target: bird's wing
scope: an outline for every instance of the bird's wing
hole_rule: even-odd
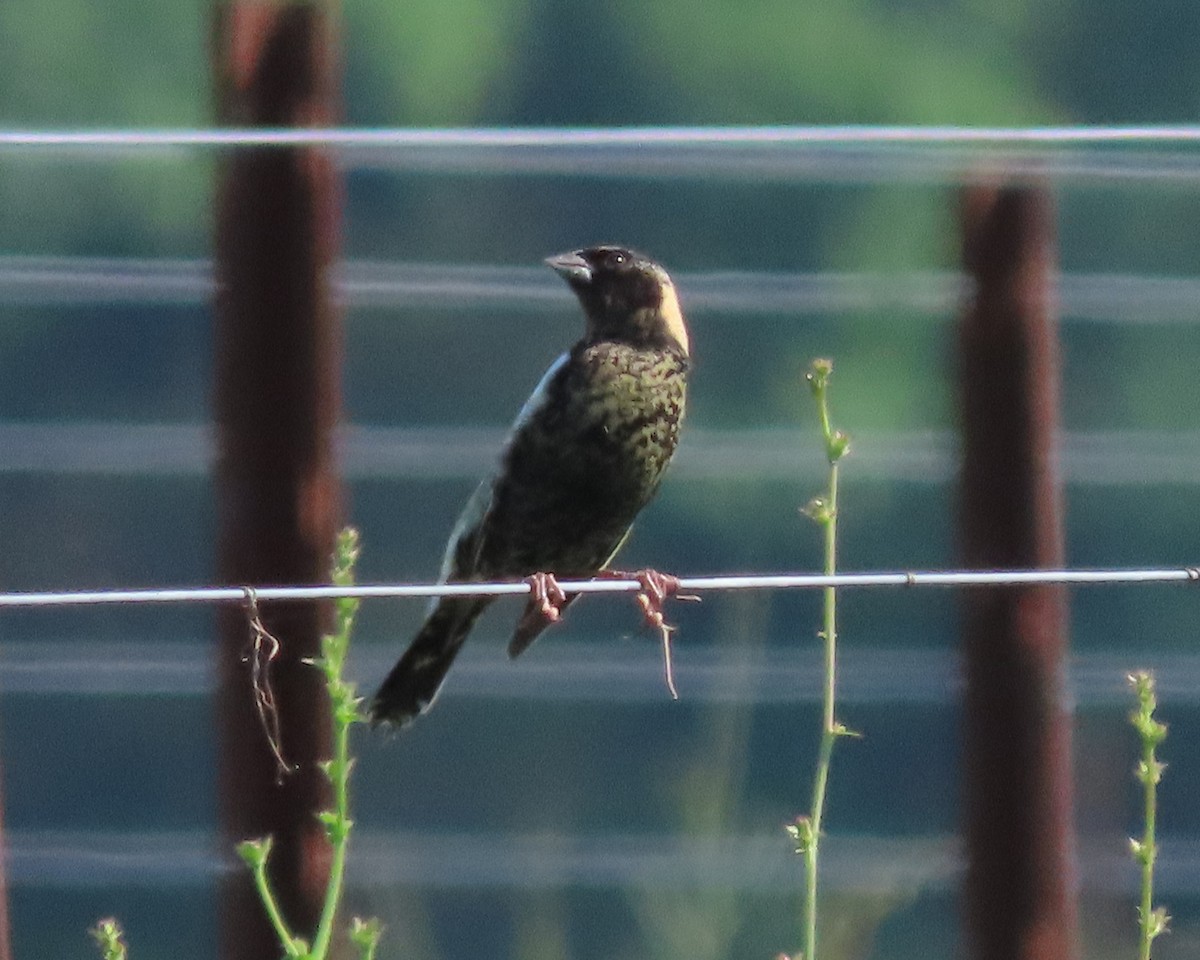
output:
[[[567,364],[570,358],[569,351],[558,357],[545,372],[533,391],[520,410],[511,428],[510,437],[518,433],[537,413],[548,402],[551,383]]]
[[[478,570],[478,562],[484,539],[486,517],[491,508],[493,487],[492,479],[486,479],[479,484],[459,515],[448,541],[439,576],[439,583],[455,582],[473,579]]]
[[[464,507],[450,535],[439,576],[439,582],[466,581],[476,578],[479,573],[479,561],[487,537],[488,517],[493,507],[494,478],[481,482]],[[511,428],[506,446],[526,425],[548,401],[551,383],[567,364],[570,353],[564,353],[557,358],[546,371],[519,412]]]
[[[606,559],[600,564],[598,569],[602,571],[607,569],[628,540],[632,533],[633,528],[632,524],[626,531]]]

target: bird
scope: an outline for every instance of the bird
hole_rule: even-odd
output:
[[[665,268],[642,253],[617,245],[597,245],[550,257],[543,261],[563,278],[583,307],[584,335],[549,367],[517,416],[501,452],[497,473],[477,486],[450,534],[438,583],[530,580],[534,588],[507,648],[512,659],[524,651],[575,597],[564,597],[554,578],[586,579],[604,573],[628,537],[637,514],[653,498],[676,449],[684,419],[691,344],[676,288]],[[434,599],[422,625],[373,698],[369,710],[373,726],[405,727],[431,707],[457,654],[491,597],[448,596]]]

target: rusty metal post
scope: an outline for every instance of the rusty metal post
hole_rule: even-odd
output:
[[[332,299],[330,273],[337,249],[341,194],[332,158],[323,150],[304,148],[254,148],[225,154],[219,168],[216,233],[215,414],[218,432],[219,580],[228,584],[300,584],[326,581],[340,510],[340,493],[333,462],[332,433],[339,411],[339,325]],[[218,707],[221,821],[227,852],[239,840],[271,835],[274,839],[270,873],[287,920],[298,934],[311,934],[318,920],[330,850],[313,815],[330,804],[328,786],[315,764],[329,755],[328,705],[318,672],[299,661],[317,654],[320,634],[328,624],[328,608],[301,603],[262,605],[263,622],[283,645],[271,672],[285,755],[298,771],[280,779],[255,707],[246,655],[250,636],[243,611],[221,611]],[[213,50],[219,121],[225,125],[279,127],[330,125],[335,112],[334,21],[330,5],[304,2],[281,4],[227,0],[216,5]],[[221,956],[230,960],[273,960],[281,953],[244,870],[233,870],[224,882],[221,897]]]
[[[1073,853],[1070,724],[1064,686],[1067,645],[1067,598],[1061,586],[968,589],[963,595],[966,690],[964,708],[965,827],[968,862],[965,893],[967,938],[974,960],[1069,960],[1076,956],[1076,891]],[[968,569],[1059,568],[1064,562],[1061,489],[1056,460],[1059,384],[1057,328],[1052,289],[1056,254],[1052,202],[1044,188],[968,187],[963,200],[963,261],[975,286],[961,323],[960,362],[963,441],[961,545]]]

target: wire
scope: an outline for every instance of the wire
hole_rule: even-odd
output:
[[[590,632],[577,621],[567,643],[540,642],[536,656],[524,657],[516,670],[497,643],[469,643],[458,658],[448,697],[545,703],[663,704],[669,697],[662,683],[662,662],[658,642],[637,642],[638,632],[632,619],[627,633]],[[173,635],[168,642],[156,633],[152,639],[111,641],[98,634],[72,640],[7,638],[0,655],[0,695],[84,697],[205,697],[217,689],[211,637]],[[762,648],[731,647],[687,633],[676,641],[675,659],[683,698],[692,706],[820,704],[823,667],[816,643],[794,642],[795,637],[772,637]],[[949,706],[960,702],[963,686],[959,656],[951,637],[930,635],[931,647],[862,647],[849,643],[839,653],[839,703]],[[1176,650],[1075,650],[1066,661],[1064,703],[1074,710],[1128,706],[1129,692],[1125,678],[1132,668],[1154,670],[1161,698],[1180,706],[1200,704],[1200,655]],[[372,687],[393,664],[399,652],[390,627],[386,639],[364,633],[347,668],[347,678]]]
[[[84,477],[204,477],[211,469],[216,450],[214,428],[206,424],[143,424],[116,422],[25,423],[0,421],[0,474],[45,474]],[[340,473],[347,480],[421,481],[440,480],[476,481],[493,469],[507,430],[503,426],[387,427],[356,424],[337,430],[334,439]],[[1200,481],[1200,431],[1119,430],[1063,433],[1057,452],[1063,482],[1073,487],[1112,488],[1166,485],[1193,487]],[[781,427],[722,430],[696,426],[689,430],[672,466],[673,479],[684,482],[736,481],[743,482],[791,481],[821,476],[821,460],[808,454],[808,436],[803,430]],[[950,429],[884,432],[856,431],[853,482],[903,482],[930,486],[951,482],[959,465],[958,438]]]
[[[356,852],[349,870],[355,886],[393,891],[399,886],[533,890],[546,888],[601,889],[627,887],[695,890],[697,886],[727,890],[778,891],[790,889],[794,856],[775,832],[697,837],[606,832],[566,835],[485,833],[478,836],[463,833],[365,830],[355,832]],[[121,886],[137,889],[201,885],[237,869],[231,859],[216,855],[213,837],[203,831],[121,831],[18,829],[6,831],[6,865],[10,883],[25,887],[68,887],[74,889]],[[901,839],[840,835],[829,856],[827,881],[833,889],[868,891],[948,887],[960,868],[954,837],[941,835]]]
[[[700,889],[785,895],[794,890],[795,857],[774,831],[703,835],[593,830],[571,834],[486,831],[455,832],[444,830],[363,829],[355,832],[355,854],[349,869],[352,882],[369,896],[394,898],[396,889],[417,887],[441,890],[593,890],[684,891],[693,896]],[[204,830],[132,830],[17,828],[5,831],[8,882],[21,888],[103,889],[106,894],[115,887],[137,890],[210,886],[214,878],[233,874],[241,865],[217,854],[213,834]],[[960,838],[948,833],[896,836],[839,832],[823,863],[829,889],[893,901],[902,895],[928,897],[953,891],[964,869]],[[1125,849],[1118,844],[1084,838],[1079,845],[1076,880],[1084,892],[1126,897],[1136,892],[1137,882]],[[1200,840],[1176,834],[1163,838],[1159,878],[1164,891],[1176,897],[1193,897],[1200,893]]]
[[[948,316],[960,306],[970,287],[967,278],[952,271],[917,271],[897,273],[713,271],[675,274],[691,315],[839,315],[888,310],[918,320]],[[337,266],[333,280],[341,301],[350,308],[472,309],[561,312],[571,299],[568,290],[545,268],[483,264],[442,264],[351,260]],[[0,302],[22,305],[137,304],[207,306],[216,289],[210,260],[27,256],[0,256]],[[1055,281],[1058,308],[1065,320],[1143,324],[1197,324],[1195,305],[1200,299],[1200,277],[1147,277],[1129,274],[1062,274]]]
[[[845,126],[426,129],[224,129],[0,130],[0,150],[67,150],[99,162],[132,150],[176,153],[200,148],[321,147],[339,150],[344,163],[358,168],[373,167],[443,175],[565,175],[610,178],[667,178],[874,183],[893,180],[942,183],[1001,169],[1007,176],[1041,176],[1106,181],[1135,178],[1190,182],[1200,179],[1200,158],[1190,148],[1200,141],[1200,125],[1012,128]]]
[[[558,128],[205,128],[151,129],[0,130],[0,146],[38,147],[43,146],[166,147],[191,146],[305,146],[350,147],[450,146],[467,147],[496,146],[707,145],[851,144],[1055,144],[1200,143],[1200,125],[1014,127],[829,125],[825,126],[697,126]]]
[[[799,574],[764,574],[679,577],[679,588],[682,592],[879,587],[930,587],[1116,584],[1187,582],[1200,581],[1200,567],[1091,570],[1038,570],[862,573],[833,575]],[[341,586],[329,585],[238,587],[121,589],[116,590],[0,593],[0,608],[25,608],[123,604],[165,604],[245,602],[251,589],[259,601],[332,599],[341,597],[388,598],[521,595],[531,593],[529,583],[509,582],[442,584],[417,583]],[[642,589],[640,582],[632,579],[563,580],[559,584],[567,594],[626,593]]]

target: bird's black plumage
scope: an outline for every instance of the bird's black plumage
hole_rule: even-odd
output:
[[[564,278],[584,307],[586,335],[551,366],[518,416],[502,454],[498,473],[475,491],[451,535],[441,573],[442,582],[509,580],[544,572],[565,578],[588,578],[608,566],[628,534],[638,512],[652,498],[676,447],[684,413],[690,342],[674,287],[665,270],[647,257],[621,247],[598,246],[550,258],[546,262]],[[374,723],[406,724],[431,705],[456,654],[490,598],[448,597],[435,602],[417,635],[377,692],[370,709]],[[508,645],[512,657],[532,643],[546,623],[526,615]]]

